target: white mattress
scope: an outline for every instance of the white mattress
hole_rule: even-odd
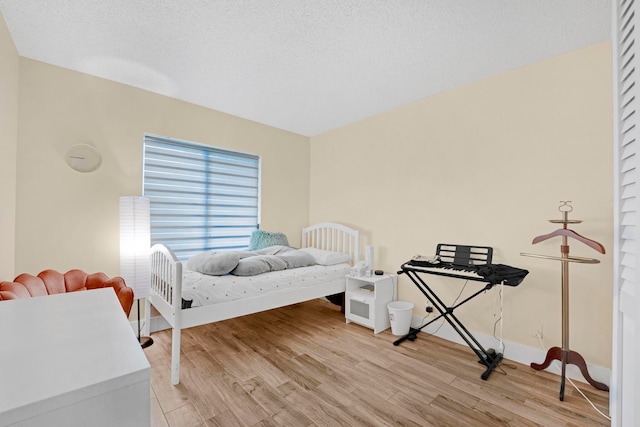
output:
[[[184,270],[183,275],[183,300],[192,301],[191,307],[195,307],[248,298],[274,292],[281,292],[289,290],[320,285],[345,278],[349,271],[350,265],[345,263],[329,266],[318,265],[266,273],[255,276],[244,277],[231,275],[219,276],[205,275],[194,271]]]

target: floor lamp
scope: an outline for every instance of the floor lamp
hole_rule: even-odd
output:
[[[127,285],[134,289],[134,297],[137,301],[137,316],[138,340],[144,349],[154,343],[151,337],[141,337],[140,306],[140,299],[148,297],[150,293],[150,282],[151,278],[150,269],[150,202],[148,198],[140,196],[121,196],[120,201],[120,275],[125,281]]]

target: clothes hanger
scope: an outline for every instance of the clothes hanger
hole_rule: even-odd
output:
[[[599,243],[593,240],[587,238],[581,235],[570,229],[563,228],[554,231],[548,234],[538,236],[533,239],[532,243],[535,244],[549,239],[553,237],[560,236],[564,236],[571,237],[583,243],[597,251],[605,255],[605,248]]]
[[[563,214],[563,220],[550,220],[550,222],[563,224],[563,228],[559,229],[547,234],[535,237],[532,242],[534,244],[559,236],[570,237],[575,239],[581,242],[599,252],[605,255],[605,247],[598,242],[587,238],[572,230],[567,228],[567,224],[571,223],[573,224],[583,222],[579,220],[568,220],[568,213],[572,211],[573,209],[569,201],[562,201],[559,209]]]

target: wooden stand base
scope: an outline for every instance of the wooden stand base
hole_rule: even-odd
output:
[[[609,387],[605,384],[593,380],[589,374],[584,358],[577,352],[570,350],[563,350],[558,347],[552,347],[547,352],[545,360],[542,364],[531,363],[530,366],[536,370],[544,370],[550,365],[553,360],[558,360],[562,362],[561,388],[560,389],[559,399],[563,402],[564,398],[565,378],[566,374],[565,369],[567,364],[573,364],[579,368],[584,378],[594,387],[600,390],[609,391]]]

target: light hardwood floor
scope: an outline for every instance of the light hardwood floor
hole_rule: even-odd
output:
[[[144,350],[152,365],[152,417],[154,426],[516,426],[605,426],[611,424],[600,415],[568,384],[564,403],[558,400],[559,377],[550,373],[535,371],[528,366],[505,360],[486,382],[480,379],[483,368],[468,347],[423,334],[415,341],[393,346],[394,337],[389,330],[376,335],[369,329],[353,324],[346,324],[339,308],[325,301],[315,300],[275,310],[185,330],[182,335],[181,383],[177,386],[170,385],[170,330],[153,333],[155,344]],[[576,383],[601,411],[608,414],[608,394],[583,383]]]

